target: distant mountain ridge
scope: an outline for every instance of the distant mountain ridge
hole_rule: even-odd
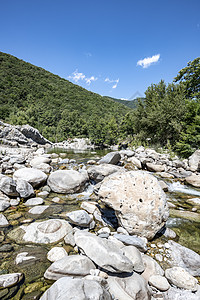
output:
[[[33,65],[17,58],[11,55],[0,52],[0,119],[9,123],[22,125],[28,124],[36,128],[48,139],[52,141],[62,140],[72,136],[94,137],[98,136],[104,127],[108,126],[109,122],[115,122],[119,125],[124,116],[132,110],[123,104],[126,104],[109,97],[105,97],[89,91],[41,68]]]
[[[132,109],[134,109],[138,106],[137,105],[139,98],[142,102],[146,99],[143,97],[138,97],[132,100],[125,100],[108,97],[111,99],[128,107]]]

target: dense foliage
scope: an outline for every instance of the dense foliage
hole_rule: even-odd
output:
[[[139,101],[135,113],[135,119],[134,123],[135,133],[140,141],[143,143],[147,142],[153,145],[157,144],[161,146],[169,147],[173,149],[184,157],[186,157],[193,153],[195,149],[200,148],[200,58],[196,58],[193,62],[189,62],[187,66],[181,70],[175,79],[176,84],[174,83],[167,85],[161,80],[159,84],[152,84],[145,93],[146,98],[143,102]]]

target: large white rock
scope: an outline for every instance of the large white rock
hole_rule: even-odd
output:
[[[167,202],[166,200],[166,196],[159,184],[158,180],[152,175],[142,171],[131,171],[123,173],[115,173],[105,178],[102,183],[98,192],[98,194],[102,202],[114,209],[120,224],[123,227],[131,234],[139,235],[147,238],[152,239],[155,235],[164,225],[169,215]]]
[[[198,287],[198,280],[191,275],[184,269],[180,267],[172,267],[174,268],[166,269],[165,272],[165,276],[171,284],[172,284],[178,287],[179,288],[187,289],[193,291],[193,292],[197,291]]]
[[[200,168],[200,149],[198,150],[196,150],[188,159],[190,170],[193,172],[198,171]]]
[[[45,278],[48,279],[53,280],[57,280],[62,277],[67,276],[73,276],[80,277],[85,276],[90,274],[90,269],[95,269],[95,265],[94,264],[88,257],[81,255],[69,255],[71,256],[66,256],[61,259],[54,262],[46,271],[44,275]]]
[[[130,276],[125,276],[113,277],[109,276],[107,280],[109,287],[109,291],[111,295],[114,295],[114,299],[121,300],[150,300],[151,298],[150,293],[147,286],[147,282],[141,276],[136,273],[134,273]]]
[[[41,164],[41,163],[45,163],[47,164],[51,162],[51,161],[48,157],[44,156],[38,156],[34,158],[30,161],[30,165],[33,167],[34,167]]]
[[[193,174],[193,175],[186,177],[185,180],[187,183],[195,187],[200,187],[200,174],[196,175],[197,174]]]
[[[93,234],[86,232],[78,231],[74,233],[74,238],[77,246],[82,249],[83,252],[95,263],[99,266],[106,270],[116,273],[125,272],[133,272],[133,265],[131,261],[123,254],[123,251],[118,248],[115,243],[99,237]]]
[[[13,286],[17,284],[22,280],[23,276],[23,274],[21,273],[9,273],[11,274],[6,274],[0,275],[0,287],[5,288],[7,288]]]
[[[14,172],[13,177],[14,180],[22,179],[27,181],[28,182],[34,187],[36,187],[45,182],[47,178],[47,175],[43,172],[40,170],[33,168],[23,168]]]
[[[59,170],[50,174],[50,175],[47,182],[50,187],[54,192],[59,193],[72,193],[80,191],[81,189],[88,180],[88,177],[87,172],[80,172],[72,170]]]
[[[102,286],[98,282],[94,280],[80,279],[75,279],[64,277],[62,277],[55,282],[43,295],[40,299],[41,300],[67,300],[65,299],[72,300],[110,300],[112,299],[110,293]]]
[[[170,253],[170,257],[168,258],[168,262],[169,262],[171,266],[175,267],[175,266],[184,268],[187,271],[192,275],[195,276],[200,276],[200,255],[192,250],[181,245],[173,241],[174,240],[169,240],[168,243],[170,247],[168,250]]]
[[[43,244],[53,243],[58,241],[64,238],[64,236],[73,230],[71,226],[67,221],[60,219],[49,219],[49,220],[41,222],[34,222],[27,226],[23,225],[19,227],[25,231],[23,238],[24,241],[36,243],[45,243]]]

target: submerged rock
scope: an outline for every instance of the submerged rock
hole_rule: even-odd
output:
[[[101,201],[115,210],[118,219],[121,226],[125,228],[131,235],[134,234],[142,236],[152,240],[155,235],[164,225],[169,215],[167,202],[165,193],[162,190],[157,179],[154,176],[142,171],[130,171],[123,173],[115,173],[105,178],[102,183],[98,192]]]

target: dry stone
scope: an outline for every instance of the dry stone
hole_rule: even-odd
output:
[[[102,202],[115,210],[118,219],[121,226],[125,228],[131,235],[136,234],[147,238],[152,239],[155,235],[164,225],[169,215],[167,202],[165,193],[162,190],[157,179],[153,175],[140,171],[131,171],[123,173],[115,173],[105,178],[102,183],[98,192],[98,194]]]

